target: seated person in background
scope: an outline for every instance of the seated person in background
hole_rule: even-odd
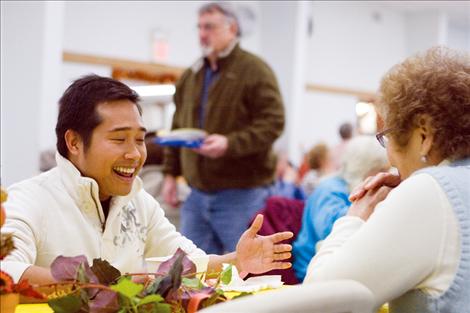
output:
[[[348,199],[350,192],[362,182],[366,178],[379,172],[388,170],[389,166],[385,151],[383,149],[373,136],[357,136],[350,141],[345,151],[340,172],[336,175],[321,181],[313,193],[308,198],[303,212],[301,229],[293,244],[293,267],[299,281],[303,280],[306,273],[307,267],[310,261],[317,251],[317,243],[326,238],[331,231],[334,222],[339,218],[345,215],[351,203]]]
[[[330,173],[334,170],[333,166],[330,152],[328,146],[324,143],[319,143],[314,145],[308,153],[307,158],[309,169],[307,173],[303,177],[300,184],[306,196],[309,196],[314,190],[314,189],[318,184],[321,178]]]
[[[353,202],[346,216],[337,220],[330,235],[326,239],[310,264],[304,283],[340,279],[350,279],[361,283],[373,293],[376,307],[389,301],[390,312],[469,312],[470,304],[470,107],[470,53],[458,52],[442,47],[434,47],[422,54],[408,58],[404,62],[393,67],[382,79],[380,89],[380,100],[377,106],[378,113],[384,122],[383,130],[376,137],[386,149],[391,164],[398,169],[399,176],[383,173],[367,180],[349,197]]]
[[[286,153],[278,153],[277,158],[276,170],[275,174],[276,178],[273,193],[274,196],[284,197],[287,198],[300,200],[304,200],[305,196],[303,190],[296,184],[298,176],[297,171],[292,163],[289,161]]]
[[[341,141],[331,149],[331,154],[333,166],[335,170],[338,170],[341,166],[341,164],[342,156],[346,148],[347,144],[353,136],[354,134],[354,130],[353,125],[349,122],[345,122],[340,125],[338,131]]]
[[[110,78],[89,75],[75,81],[65,92],[59,102],[59,113],[56,128],[58,152],[56,156],[58,166],[40,175],[13,185],[8,190],[9,196],[4,205],[7,216],[3,231],[12,233],[16,249],[1,262],[2,269],[10,274],[15,280],[26,279],[35,284],[50,283],[54,281],[50,271],[50,264],[58,255],[73,256],[84,254],[90,262],[94,257],[107,260],[122,272],[136,273],[145,270],[145,257],[172,255],[179,247],[191,255],[205,255],[191,241],[179,234],[166,218],[158,202],[142,188],[142,182],[137,176],[147,156],[144,138],[146,130],[143,125],[138,95],[126,85]],[[209,255],[208,272],[220,270],[222,262],[235,264],[240,272],[260,273],[278,268],[288,268],[290,264],[282,261],[290,257],[290,246],[276,243],[291,237],[292,233],[287,232],[264,237],[256,234],[262,223],[261,214],[239,240],[236,251],[222,256]]]

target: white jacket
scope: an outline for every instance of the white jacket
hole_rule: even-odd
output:
[[[97,182],[89,177],[82,177],[77,168],[68,160],[57,154],[57,167],[40,175],[13,185],[8,190],[8,200],[4,204],[7,217],[2,233],[13,233],[16,249],[1,263],[1,268],[12,276],[16,282],[30,265],[48,267],[58,255],[70,256],[85,255],[91,264],[93,258],[106,259],[123,273],[130,272],[140,272],[145,269],[145,257],[172,255],[179,246],[188,253],[194,255],[204,255],[203,251],[199,249],[188,239],[182,236],[167,219],[157,201],[142,188],[141,180],[136,178],[131,192],[126,196],[112,197],[109,213],[104,226],[105,217],[99,199]]]

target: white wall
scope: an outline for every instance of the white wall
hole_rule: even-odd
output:
[[[289,147],[292,138],[296,136],[297,127],[295,120],[298,113],[297,106],[303,94],[303,84],[305,75],[304,70],[305,47],[306,36],[305,32],[306,28],[308,4],[304,2],[293,2],[265,1],[260,4],[260,17],[259,21],[260,39],[260,54],[263,58],[272,68],[277,78],[284,104],[286,117],[286,122],[283,134],[275,144],[275,149],[295,154],[298,151]],[[297,156],[291,155],[291,160]]]
[[[51,124],[56,118],[56,108],[54,100],[57,96],[60,86],[60,75],[61,27],[62,2],[56,2],[46,3],[42,2],[16,1],[7,2],[1,1],[1,8],[1,180],[1,184],[7,186],[14,182],[30,177],[38,172],[39,150],[55,140],[53,132],[55,123]]]
[[[386,8],[381,7],[380,3],[362,2],[323,2],[312,2],[312,11],[313,31],[308,41],[306,61],[306,82],[311,83],[373,92],[377,90],[381,77],[391,66],[403,59],[406,55],[405,37],[406,38],[405,20],[402,13]],[[305,151],[320,140],[334,145],[339,140],[338,128],[341,123],[347,121],[355,123],[355,104],[359,100],[352,96],[313,92],[305,92],[302,102],[299,106],[302,113],[296,121],[304,130],[291,140],[295,140],[294,148],[300,147]],[[290,151],[293,156],[295,151]]]
[[[447,39],[448,41],[448,45],[453,48],[465,51],[470,51],[470,21],[468,25],[458,25],[450,23],[448,29],[448,35]]]

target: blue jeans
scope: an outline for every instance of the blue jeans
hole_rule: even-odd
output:
[[[243,189],[227,189],[209,193],[193,188],[190,194],[184,203],[181,209],[181,230],[182,234],[193,241],[196,245],[207,253],[212,254],[222,254],[228,252],[234,251],[240,237],[247,228],[250,221],[259,210],[264,207],[266,199],[270,196],[273,190],[272,186]]]

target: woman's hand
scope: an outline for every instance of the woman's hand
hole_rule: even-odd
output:
[[[249,229],[241,236],[236,248],[236,265],[240,272],[259,274],[275,269],[285,269],[291,267],[291,263],[282,261],[291,258],[291,245],[287,244],[280,244],[281,241],[291,238],[294,234],[291,232],[284,232],[278,233],[268,236],[261,236],[256,234],[261,228],[263,221],[263,216],[258,214]]]
[[[359,199],[354,202],[349,209],[347,215],[352,216],[356,216],[366,221],[367,221],[370,216],[374,211],[377,204],[385,199],[388,194],[393,188],[386,186],[382,186],[376,189],[370,189]]]
[[[401,176],[386,172],[381,172],[374,176],[370,176],[364,180],[361,184],[352,191],[348,199],[352,202],[356,201],[362,198],[368,191],[373,190],[377,190],[380,186],[385,186],[393,188],[399,185],[401,181]]]

